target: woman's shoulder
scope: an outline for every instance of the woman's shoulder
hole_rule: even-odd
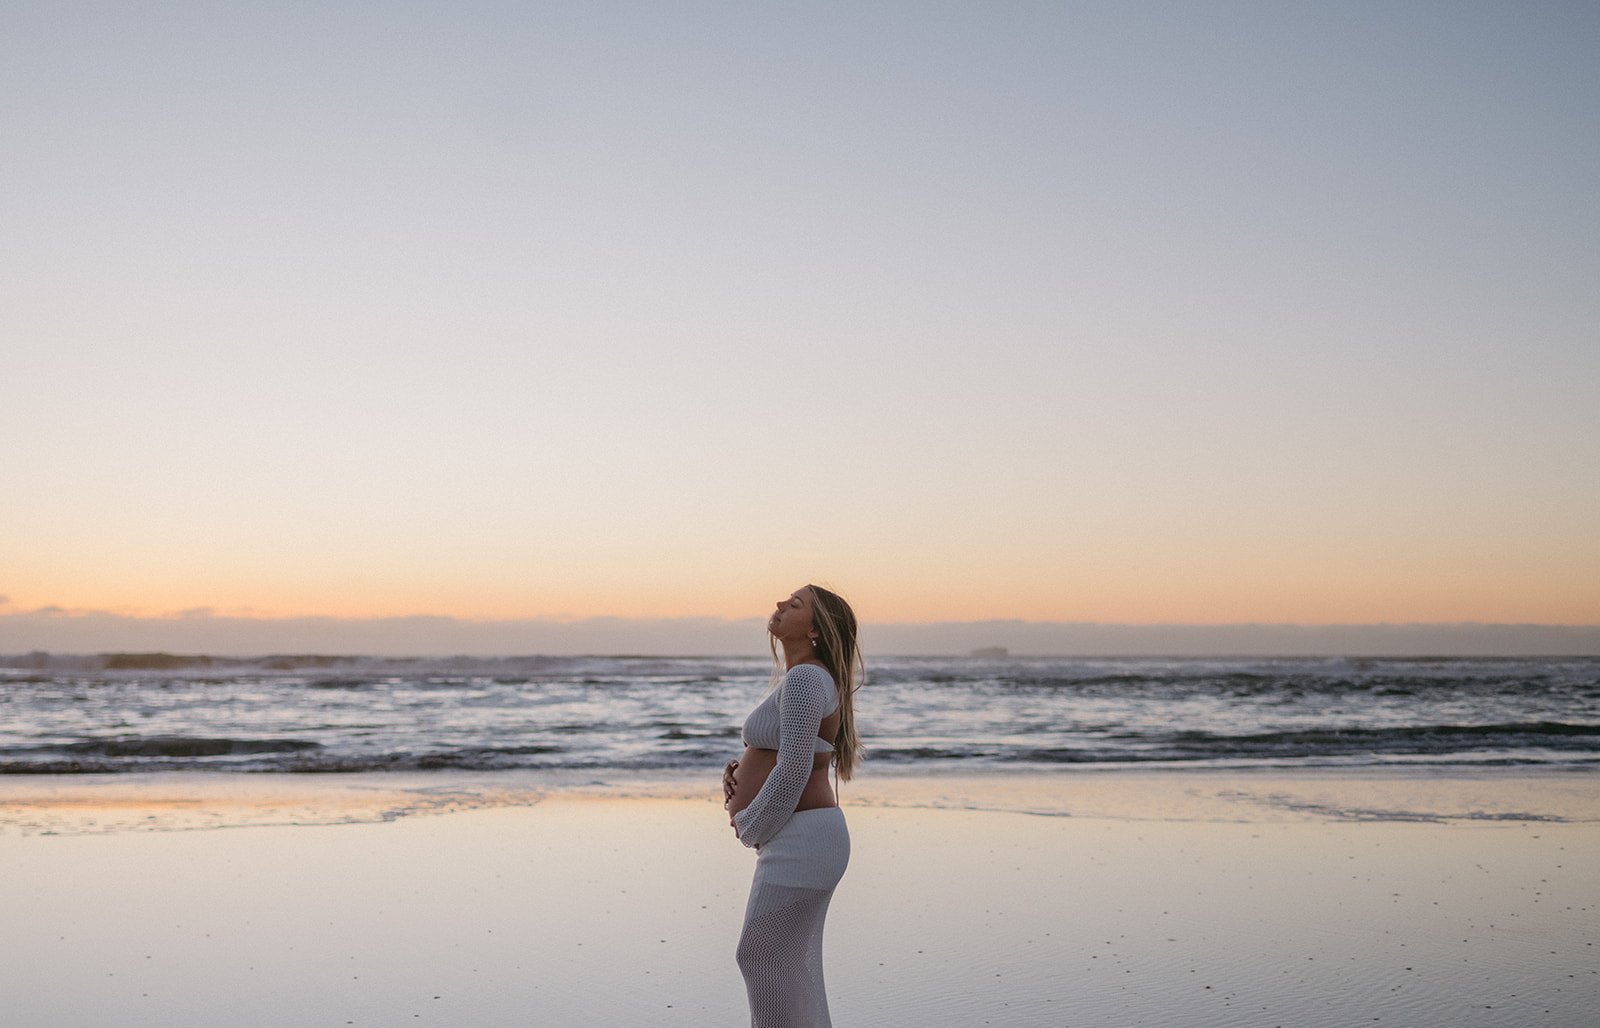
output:
[[[781,680],[786,684],[791,682],[820,683],[825,684],[831,688],[834,684],[833,676],[821,662],[801,661],[789,667],[784,673]]]
[[[800,694],[811,695],[826,703],[831,702],[836,695],[836,684],[830,672],[821,663],[799,662],[787,669],[781,679],[780,688],[791,695]]]

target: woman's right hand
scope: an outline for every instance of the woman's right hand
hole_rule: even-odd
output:
[[[722,779],[724,794],[724,808],[728,809],[736,790],[736,770],[738,766],[738,760],[734,759],[727,762],[724,768]]]

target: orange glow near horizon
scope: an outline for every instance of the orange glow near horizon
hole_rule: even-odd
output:
[[[1065,576],[1058,581],[981,580],[957,575],[918,582],[902,578],[818,578],[849,597],[865,621],[906,623],[1002,620],[1159,624],[1286,623],[1297,624],[1415,623],[1460,621],[1584,625],[1600,623],[1600,603],[1594,582],[1577,575],[1524,576],[1461,573],[1441,579],[1383,578],[1372,568],[1363,573],[1272,576],[1261,571],[1221,578],[1190,568]],[[737,620],[765,616],[773,601],[807,579],[804,574],[774,572],[766,583],[710,576],[685,581],[662,576],[595,577],[583,582],[545,580],[543,587],[523,587],[534,575],[481,582],[464,579],[319,587],[315,582],[213,583],[194,579],[157,585],[111,579],[91,583],[64,580],[25,590],[12,584],[0,613],[17,613],[49,607],[72,613],[103,612],[124,617],[171,618],[202,615],[271,619],[316,618],[357,619],[438,616],[474,621],[713,618]]]

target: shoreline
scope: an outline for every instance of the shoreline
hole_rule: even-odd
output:
[[[888,771],[869,769],[840,790],[844,807],[956,810],[1118,820],[1241,823],[1348,821],[1426,823],[1501,823],[1600,824],[1600,776],[1586,768],[1400,767],[1247,768],[1243,769],[1099,768],[1047,773],[1035,771]],[[219,771],[164,771],[97,774],[0,776],[0,835],[74,834],[375,823],[485,809],[527,807],[564,797],[720,801],[720,787],[711,773],[545,772],[519,770],[491,772],[429,771],[296,774]]]

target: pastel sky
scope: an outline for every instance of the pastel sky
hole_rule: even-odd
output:
[[[1591,3],[239,4],[9,4],[0,36],[0,594],[13,614],[48,607],[146,617],[200,610],[261,617],[648,618],[750,617],[805,580],[828,580],[881,622],[1000,619],[1124,622],[1600,622],[1600,6]]]

